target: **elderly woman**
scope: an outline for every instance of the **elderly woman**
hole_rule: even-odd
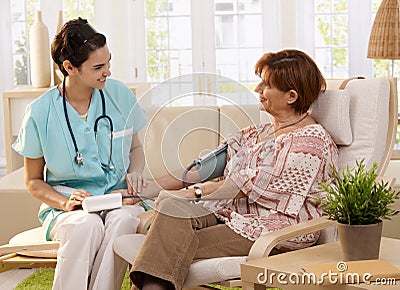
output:
[[[149,232],[137,258],[131,268],[131,277],[133,288],[146,289],[181,289],[191,263],[196,260],[218,257],[247,255],[254,242],[259,236],[269,232],[321,216],[321,212],[316,201],[319,194],[318,184],[327,179],[331,166],[336,166],[338,155],[336,146],[328,132],[311,117],[308,112],[311,104],[316,100],[326,85],[324,78],[313,60],[303,52],[295,50],[285,50],[275,53],[267,53],[260,58],[255,67],[256,74],[262,78],[255,90],[259,95],[260,107],[274,117],[273,124],[252,126],[227,138],[226,142],[228,146],[224,179],[214,183],[200,184],[188,190],[182,189],[182,181],[170,175],[161,178],[143,190],[142,194],[149,196],[156,195],[157,188],[162,189],[157,198],[156,205],[158,209]],[[279,244],[278,249],[282,250],[304,248],[316,242],[319,236],[317,232]],[[188,175],[188,181],[200,180],[198,171],[194,169]],[[201,206],[187,200],[200,200],[204,201]]]

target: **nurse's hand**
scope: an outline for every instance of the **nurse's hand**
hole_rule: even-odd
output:
[[[126,181],[129,195],[134,195],[139,194],[143,191],[141,190],[148,185],[148,181],[147,180],[143,178],[142,174],[137,172],[133,172],[131,173],[127,173],[126,176]]]
[[[92,196],[92,194],[86,190],[80,189],[72,192],[70,196],[65,205],[64,211],[71,211],[79,209],[83,208],[82,207],[82,203],[84,199],[88,196]]]

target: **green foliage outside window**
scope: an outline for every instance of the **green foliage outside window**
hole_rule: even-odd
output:
[[[324,49],[325,55],[329,56],[330,61],[321,61],[321,65],[324,65],[324,75],[329,78],[334,77],[346,77],[348,73],[348,23],[347,0],[341,0],[331,1],[323,0],[315,0],[315,18],[316,26],[319,36],[322,40],[323,46],[318,47],[318,49]]]
[[[15,60],[14,69],[14,81],[16,85],[23,85],[28,84],[28,69],[27,60],[26,41],[26,37],[24,34],[21,40],[16,40],[13,44],[17,47],[16,54],[21,55],[21,59],[19,59]]]
[[[168,26],[166,22],[168,21],[166,17],[159,17],[168,15],[168,0],[155,0],[151,1],[145,0],[146,10],[145,9],[146,16],[146,42],[147,52],[146,56],[149,81],[159,82],[165,80],[169,77],[169,64],[168,41]]]
[[[94,14],[93,1],[95,0],[82,0],[78,1],[74,0],[64,0],[64,9],[63,14],[64,22],[75,18],[80,17],[84,19],[87,19],[89,23],[93,23],[94,21]]]

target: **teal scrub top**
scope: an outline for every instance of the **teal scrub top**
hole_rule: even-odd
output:
[[[29,158],[37,158],[44,157],[46,164],[46,182],[53,186],[87,190],[94,195],[106,194],[113,190],[126,188],[125,175],[130,164],[129,154],[133,135],[146,125],[145,114],[130,89],[121,82],[113,79],[107,79],[103,92],[104,93],[106,114],[112,119],[113,125],[112,154],[112,164],[115,169],[107,170],[102,168],[100,162],[107,164],[109,158],[111,137],[109,123],[103,118],[98,125],[98,137],[96,142],[94,130],[95,120],[102,115],[102,104],[99,90],[95,89],[93,92],[86,122],[67,101],[67,111],[70,122],[78,147],[84,158],[84,165],[78,165],[75,161],[76,154],[72,139],[66,123],[62,99],[56,86],[52,88],[27,106],[17,139],[13,145],[13,149],[20,154]],[[38,214],[42,223],[48,213],[49,209]],[[70,192],[59,191],[68,197]]]

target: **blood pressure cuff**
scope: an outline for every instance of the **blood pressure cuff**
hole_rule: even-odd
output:
[[[196,163],[196,167],[200,175],[201,182],[203,182],[219,177],[223,176],[226,164],[227,152],[227,146],[224,146],[206,155],[213,154],[211,158],[206,158],[200,157]]]

